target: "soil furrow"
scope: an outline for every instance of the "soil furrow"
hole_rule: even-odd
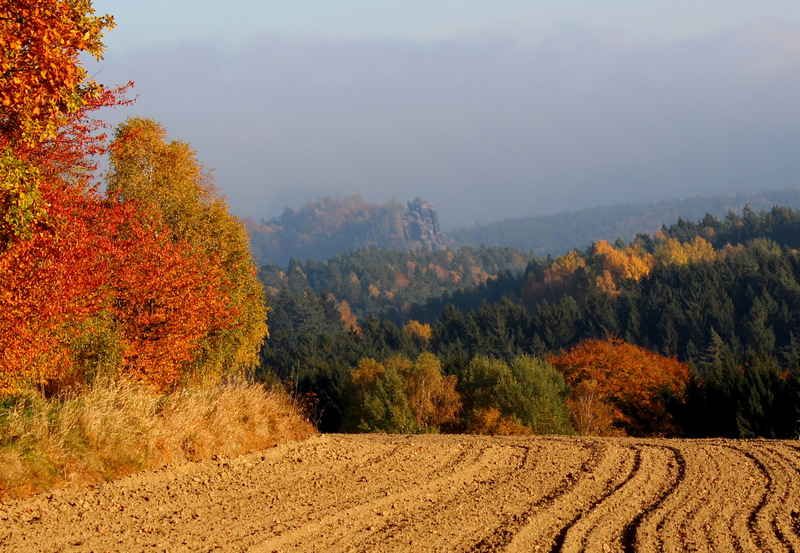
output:
[[[456,461],[445,470],[431,476],[426,475],[424,483],[419,477],[407,480],[405,486],[393,492],[386,491],[382,496],[369,498],[354,506],[332,514],[305,521],[291,530],[269,538],[250,549],[253,553],[282,549],[287,551],[304,549],[303,537],[309,534],[321,536],[326,551],[339,551],[339,544],[343,544],[343,549],[350,549],[353,534],[358,536],[358,543],[373,541],[371,536],[377,534],[381,528],[394,528],[398,522],[408,519],[427,519],[419,517],[419,510],[425,510],[425,506],[451,494],[460,494],[471,481],[492,472],[489,464],[492,446],[484,443],[475,448],[463,448]]]
[[[739,464],[746,473],[746,485],[740,488],[739,500],[735,504],[739,507],[733,511],[730,523],[734,531],[734,541],[739,551],[775,551],[784,549],[771,531],[763,532],[756,525],[756,516],[766,503],[768,495],[772,487],[772,481],[769,472],[760,460],[750,452],[751,442],[744,441],[734,444],[725,444],[725,448],[747,461]]]
[[[781,445],[757,442],[742,444],[739,449],[746,448],[745,454],[754,461],[767,479],[767,488],[761,502],[750,518],[751,531],[758,536],[757,541],[762,548],[774,551],[798,551],[800,547],[800,540],[793,527],[791,516],[792,508],[800,505],[800,470],[787,456]]]
[[[719,489],[724,486],[724,482],[720,477],[724,467],[729,462],[720,458],[715,445],[711,442],[700,441],[693,447],[683,448],[686,465],[685,477],[682,483],[654,514],[652,520],[658,520],[658,531],[662,538],[664,550],[671,551],[737,551],[730,530],[722,527],[721,522],[725,510],[720,503],[725,492]]]
[[[596,512],[598,506],[624,486],[628,482],[632,479],[634,475],[639,468],[641,461],[640,451],[636,450],[633,463],[629,471],[624,478],[608,488],[604,492],[599,498],[590,505],[586,513],[580,513],[568,524],[563,528],[556,538],[552,551],[554,553],[567,550],[572,550],[579,551],[584,550],[588,531],[582,531],[578,527],[579,523],[586,520],[586,517]],[[568,544],[568,537],[571,538],[573,543]],[[609,548],[610,544],[602,544]]]
[[[505,467],[495,467],[492,471],[471,482],[465,482],[464,486],[449,493],[439,494],[436,501],[428,501],[399,523],[387,524],[386,531],[364,542],[368,550],[375,550],[383,545],[395,545],[400,546],[404,543],[420,543],[425,532],[435,532],[437,528],[462,528],[460,535],[448,537],[453,543],[464,542],[464,551],[483,533],[481,528],[494,526],[505,517],[508,510],[512,509],[518,497],[526,493],[520,484],[522,471],[530,470],[533,448],[513,445],[508,445],[520,451],[520,456],[512,455],[513,463],[502,463]],[[505,503],[494,513],[483,513],[480,506],[488,492],[505,498]],[[476,527],[474,522],[476,518],[481,519],[481,525]],[[537,453],[541,453],[541,448],[535,448]]]
[[[560,551],[567,533],[584,512],[588,512],[627,481],[630,477],[635,460],[635,452],[630,448],[615,442],[601,441],[589,442],[600,451],[601,458],[586,475],[571,475],[578,481],[551,501],[533,510],[525,523],[513,537],[507,548],[508,551],[529,551],[533,549]]]
[[[629,478],[580,517],[565,534],[561,549],[573,551],[632,551],[636,548],[633,540],[638,522],[664,497],[666,492],[674,487],[678,472],[674,467],[674,459],[672,451],[647,444],[634,446],[635,454],[635,461]],[[625,541],[626,532],[630,537]]]
[[[559,497],[569,493],[571,489],[575,487],[579,481],[574,474],[583,475],[591,474],[599,464],[602,457],[602,448],[585,446],[582,448],[588,454],[588,458],[582,463],[577,471],[566,471],[556,487],[531,503],[522,511],[511,515],[489,535],[467,550],[471,552],[487,552],[503,550],[514,538],[519,529],[527,525],[536,512],[553,503]]]
[[[664,551],[664,544],[662,538],[663,518],[656,515],[667,502],[669,498],[676,494],[678,489],[684,482],[686,478],[686,460],[680,448],[673,446],[659,446],[671,452],[674,461],[670,464],[671,472],[674,472],[674,479],[668,482],[663,488],[657,499],[646,509],[642,510],[628,525],[623,532],[622,545],[626,551]]]
[[[670,455],[666,460],[666,465],[664,469],[664,476],[660,483],[661,487],[656,496],[651,502],[642,508],[624,528],[620,540],[622,550],[631,552],[640,550],[636,543],[649,541],[645,536],[638,537],[639,530],[644,520],[664,503],[667,497],[672,494],[685,477],[685,461],[678,448],[665,446],[649,445],[648,446],[662,449]]]
[[[221,459],[144,473],[89,489],[62,490],[0,504],[0,549],[3,553],[119,551],[207,551],[445,552],[600,551],[675,552],[800,551],[800,450],[794,442],[710,440],[641,440],[620,438],[328,435],[232,459]]]

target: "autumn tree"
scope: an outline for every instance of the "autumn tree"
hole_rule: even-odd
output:
[[[434,355],[426,352],[419,355],[414,364],[399,363],[398,371],[405,381],[405,392],[416,423],[421,428],[427,430],[434,430],[456,422],[456,418],[461,408],[461,399],[456,390],[457,379],[455,375],[443,376],[440,360]]]
[[[159,212],[149,213],[135,202],[108,202],[114,221],[100,232],[113,232],[115,254],[110,260],[110,273],[106,285],[109,295],[105,308],[112,318],[122,345],[122,373],[131,378],[164,388],[191,382],[195,377],[191,369],[203,353],[199,347],[208,337],[229,332],[237,323],[229,305],[227,277],[220,266],[209,264],[206,257],[192,249],[188,243],[170,241],[168,229],[160,220]]]
[[[596,275],[596,284],[599,289],[608,293],[614,293],[622,280],[627,279],[639,280],[650,272],[654,262],[653,256],[637,245],[629,246],[623,249],[617,249],[604,240],[600,240],[592,247],[592,262]]]
[[[107,249],[107,243],[86,232],[86,220],[70,216],[72,210],[64,201],[50,204],[53,216],[64,223],[60,228],[12,241],[0,255],[0,395],[16,392],[25,382],[44,383],[53,378],[58,378],[70,371],[69,340],[74,328],[98,310],[102,302],[100,291],[108,271],[107,264],[94,253]]]
[[[438,358],[429,353],[423,353],[414,362],[403,356],[396,356],[380,362],[370,358],[362,359],[352,374],[351,393],[351,408],[346,426],[353,430],[368,432],[374,431],[407,433],[438,432],[442,426],[453,425],[461,408],[461,399],[456,390],[456,377],[444,376]]]
[[[428,349],[432,333],[432,329],[430,324],[424,324],[412,319],[403,326],[403,331],[411,340],[419,350],[423,351]]]
[[[693,262],[713,261],[716,257],[716,253],[711,244],[700,236],[695,236],[692,240],[682,243],[678,240],[674,238],[668,238],[656,248],[656,259],[663,264],[667,264],[684,265]]]
[[[103,50],[102,33],[113,26],[113,19],[110,15],[96,16],[89,0],[1,0],[0,5],[0,50],[3,54],[0,60],[0,134],[15,139],[37,142],[54,135],[64,114],[76,112],[85,105],[87,99],[102,87],[88,77],[86,69],[80,64],[79,57],[86,52],[100,60]]]
[[[369,357],[359,361],[357,369],[352,372],[350,388],[350,405],[344,421],[344,428],[351,431],[366,432],[417,433],[421,430],[415,421],[405,390],[405,382],[393,364],[385,365]]]
[[[639,347],[631,345],[617,339],[610,338],[603,340],[585,340],[564,353],[550,358],[554,367],[563,374],[572,388],[580,390],[581,396],[573,404],[573,419],[578,422],[577,426],[584,431],[593,430],[600,434],[613,433],[617,428],[633,435],[668,433],[674,430],[673,422],[666,409],[665,393],[678,398],[683,396],[688,378],[688,366],[674,358],[664,357]],[[599,420],[611,420],[612,426],[603,428],[591,422],[592,416]],[[586,410],[588,401],[594,401],[597,409],[594,414],[579,409]],[[586,394],[595,394],[592,399]]]
[[[95,165],[90,156],[102,152],[102,135],[95,132],[103,125],[90,117],[91,111],[121,102],[120,90],[107,90],[90,80],[80,62],[80,54],[102,55],[102,32],[113,24],[110,16],[96,17],[89,1],[23,0],[0,1],[0,178],[0,394],[15,390],[24,382],[41,382],[68,371],[70,352],[66,346],[84,321],[98,308],[106,265],[96,252],[106,250],[106,240],[86,233],[92,223],[75,214],[97,214],[85,193],[87,178]]]
[[[463,416],[467,432],[495,434],[524,434],[528,433],[545,434],[562,434],[571,432],[565,400],[569,391],[563,377],[546,361],[528,356],[518,356],[508,364],[502,360],[479,356],[474,358],[459,376],[459,391],[463,394],[465,406]]]
[[[110,16],[96,17],[88,0],[0,1],[0,197],[0,394],[12,393],[31,384],[55,393],[67,386],[85,385],[101,373],[114,377],[125,376],[167,388],[185,379],[185,368],[198,358],[203,341],[233,329],[236,323],[227,284],[228,276],[186,240],[173,240],[164,223],[164,216],[141,200],[109,201],[99,193],[93,181],[96,169],[94,156],[105,152],[104,122],[91,116],[98,108],[123,104],[125,88],[107,89],[88,79],[78,57],[86,53],[99,57],[102,51],[102,31],[112,25]]]
[[[0,393],[10,393],[31,382],[51,392],[70,385],[89,383],[101,373],[108,377],[125,376],[166,388],[182,380],[184,365],[196,356],[196,342],[206,335],[227,329],[233,323],[223,303],[223,278],[219,269],[183,245],[170,242],[157,214],[149,215],[136,203],[107,202],[97,194],[86,193],[64,184],[60,189],[50,185],[42,189],[48,201],[49,226],[26,239],[14,241],[0,256]]]
[[[410,320],[402,329],[410,336],[414,336],[425,342],[429,341],[432,334],[432,330],[430,324],[424,324],[414,320]]]
[[[82,54],[89,54],[99,59],[103,50],[102,37],[105,30],[114,26],[111,16],[96,16],[89,0],[0,0],[0,211],[0,247],[16,236],[29,235],[29,227],[44,216],[45,206],[39,188],[40,181],[45,175],[30,158],[30,150],[56,138],[69,116],[79,112],[103,94],[103,88],[89,78],[79,59]]]
[[[198,377],[214,379],[229,371],[250,368],[256,364],[258,351],[267,331],[263,288],[257,279],[243,223],[229,213],[226,201],[214,185],[211,173],[197,159],[195,153],[185,141],[167,140],[165,128],[151,119],[132,118],[117,128],[111,150],[107,189],[108,196],[124,201],[135,201],[155,207],[169,229],[173,243],[185,243],[193,253],[204,256],[207,263],[219,266],[227,283],[227,307],[235,322],[226,330],[208,335],[198,341],[198,356],[194,367]]]

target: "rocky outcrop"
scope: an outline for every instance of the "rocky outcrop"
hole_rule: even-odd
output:
[[[415,199],[407,204],[408,210],[407,218],[408,230],[407,239],[413,243],[418,243],[418,247],[432,249],[441,249],[446,247],[446,240],[440,229],[437,210],[433,204],[416,197]]]
[[[311,259],[320,261],[351,249],[370,247],[402,250],[441,249],[447,247],[447,240],[440,230],[437,210],[432,203],[417,198],[405,204],[394,200],[382,205],[368,203],[360,196],[354,195],[341,198],[323,197],[314,202],[308,202],[296,210],[286,209],[282,215],[260,224],[250,221],[246,222],[253,252],[260,265],[274,262],[284,265],[293,257],[301,262]]]

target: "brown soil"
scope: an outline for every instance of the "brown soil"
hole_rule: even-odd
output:
[[[513,438],[450,436],[325,435],[232,459],[220,459],[140,474],[88,490],[63,490],[0,504],[0,551],[246,551],[255,553],[327,551],[449,551],[457,552],[521,551],[706,551],[800,551],[800,442],[778,441],[679,440],[542,437]]]

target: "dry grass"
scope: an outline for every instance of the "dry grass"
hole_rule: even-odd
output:
[[[243,384],[179,392],[161,397],[139,386],[122,382],[95,385],[81,394],[54,400],[30,392],[0,404],[0,496],[17,497],[55,487],[104,481],[137,471],[208,458],[214,455],[230,456],[265,448],[280,442],[304,438],[317,432],[284,391],[266,389],[259,385]]]

